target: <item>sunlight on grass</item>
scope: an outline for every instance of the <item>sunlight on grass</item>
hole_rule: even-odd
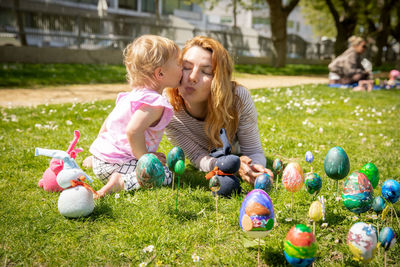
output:
[[[75,130],[80,130],[82,136],[77,145],[85,150],[76,157],[79,164],[89,154],[88,150],[107,114],[112,110],[114,101],[99,101],[85,104],[42,105],[36,108],[1,108],[0,133],[1,164],[0,189],[0,258],[3,265],[75,265],[79,266],[96,265],[138,265],[143,262],[154,266],[177,265],[192,266],[197,264],[201,266],[255,266],[257,262],[257,244],[241,230],[238,221],[239,209],[245,194],[252,189],[248,184],[242,184],[244,193],[230,199],[219,199],[218,210],[218,226],[215,217],[215,201],[210,192],[204,174],[188,165],[181,183],[178,212],[175,211],[176,190],[166,187],[155,190],[140,190],[134,193],[121,192],[97,201],[94,212],[86,218],[68,219],[61,216],[57,209],[58,193],[47,193],[36,185],[49,164],[50,158],[33,156],[35,147],[66,150]],[[375,190],[375,195],[379,194],[382,181],[389,179],[399,179],[400,91],[375,91],[371,93],[356,93],[346,90],[329,88],[321,85],[302,86],[251,90],[258,113],[258,120],[262,144],[270,168],[275,157],[280,157],[286,165],[290,161],[298,161],[306,172],[310,171],[310,165],[304,159],[305,152],[309,150],[314,154],[313,169],[323,180],[323,187],[320,194],[325,196],[327,213],[325,222],[317,223],[316,238],[319,245],[316,262],[317,266],[345,266],[356,265],[346,244],[346,235],[354,221],[354,215],[336,200],[336,183],[326,177],[323,167],[324,156],[332,146],[342,146],[349,156],[351,172],[358,170],[367,162],[372,162],[379,168],[380,184]],[[289,229],[296,223],[311,224],[307,217],[309,206],[314,198],[303,189],[294,195],[294,220],[290,222],[284,220],[290,216],[290,194],[280,184],[278,190],[273,189],[270,194],[277,217],[277,226],[262,240],[261,253],[261,262],[272,266],[287,265],[283,253],[283,241]],[[399,244],[387,252],[388,264],[396,264],[400,261]],[[376,224],[371,211],[360,215],[357,220]],[[159,150],[166,153],[173,147],[164,137]],[[377,254],[370,265],[383,266],[383,250],[378,258]],[[99,190],[102,184],[96,179],[92,186]],[[393,220],[393,228],[398,234],[400,229]],[[381,227],[390,224],[390,219],[380,223]],[[400,215],[400,208],[397,202],[396,209]],[[90,176],[95,177],[91,171],[87,171]]]

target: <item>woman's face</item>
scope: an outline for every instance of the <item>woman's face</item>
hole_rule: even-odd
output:
[[[213,77],[212,66],[212,53],[198,46],[194,46],[187,50],[183,57],[183,72],[181,84],[179,88],[179,92],[185,101],[186,102],[192,104],[206,104],[211,91],[211,85]]]
[[[355,46],[354,48],[357,53],[361,54],[366,51],[367,46],[365,41],[362,41],[362,42]]]

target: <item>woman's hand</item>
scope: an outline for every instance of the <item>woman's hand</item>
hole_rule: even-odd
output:
[[[153,152],[150,154],[153,154],[159,159],[163,166],[167,165],[166,164],[166,157],[163,153],[159,152]],[[173,171],[172,169],[171,171]]]
[[[252,185],[254,185],[254,183],[257,177],[262,174],[265,173],[269,174],[273,179],[273,174],[271,170],[267,169],[261,165],[259,164],[252,164],[252,160],[247,156],[241,156],[240,159],[241,161],[241,165],[239,170],[239,174],[244,181],[246,181]]]

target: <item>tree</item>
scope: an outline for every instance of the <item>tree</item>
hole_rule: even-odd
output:
[[[352,36],[354,33],[357,25],[360,8],[359,1],[355,0],[344,0],[338,1],[334,4],[332,0],[325,0],[326,4],[327,4],[331,14],[334,18],[335,24],[337,30],[336,41],[334,47],[335,55],[338,56],[348,48],[348,38]]]
[[[377,4],[376,8],[371,9],[379,11],[378,21],[374,20],[374,16],[372,16],[369,9],[365,10],[366,18],[367,23],[369,27],[370,35],[375,38],[376,43],[377,51],[373,58],[374,65],[378,66],[382,65],[383,48],[388,45],[388,39],[390,35],[391,31],[391,18],[390,14],[393,7],[397,0],[382,0],[378,1],[372,1],[372,4]]]
[[[286,65],[287,39],[287,19],[289,15],[299,2],[299,0],[290,0],[287,5],[283,5],[282,0],[265,0],[269,6],[270,17],[272,38],[273,45],[276,59],[274,63],[275,67],[283,67]]]

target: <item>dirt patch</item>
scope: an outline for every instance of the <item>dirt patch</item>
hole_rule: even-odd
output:
[[[92,84],[90,85],[71,85],[47,87],[30,89],[0,89],[0,106],[5,107],[19,107],[24,106],[28,107],[43,104],[78,103],[109,99],[115,99],[118,92],[130,90],[127,84]],[[306,84],[327,83],[327,77],[283,76],[276,76],[254,75],[246,74],[234,79],[249,89],[264,88],[268,88]]]

